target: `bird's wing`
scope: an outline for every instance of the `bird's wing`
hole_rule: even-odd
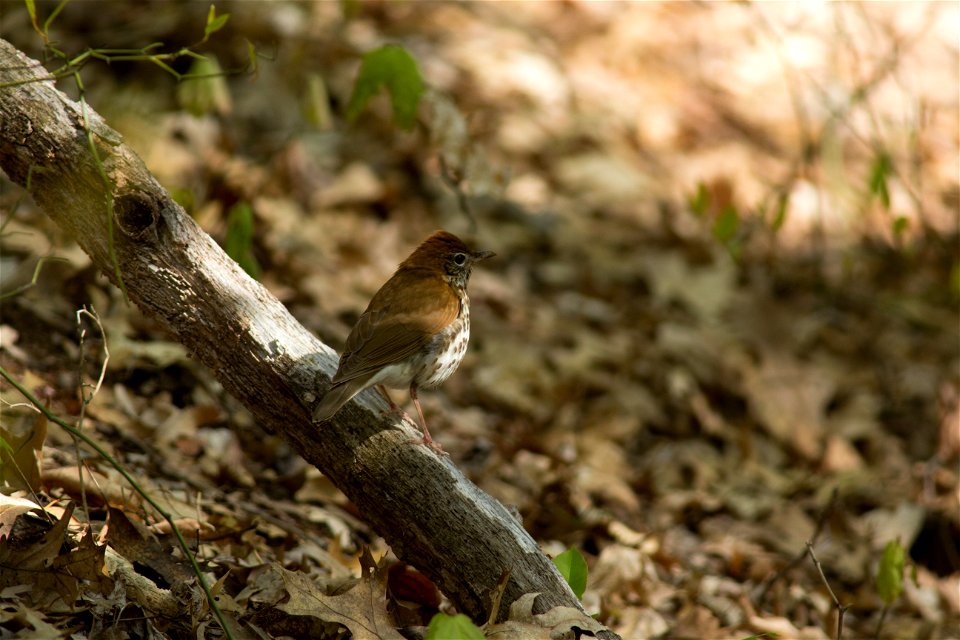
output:
[[[425,347],[433,337],[456,319],[460,310],[459,298],[449,284],[439,276],[410,270],[397,272],[375,295],[347,339],[337,372],[333,379],[334,385],[371,374],[383,367],[406,359]]]

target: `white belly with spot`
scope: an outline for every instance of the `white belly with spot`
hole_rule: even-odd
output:
[[[470,328],[468,307],[465,305],[464,313],[441,333],[435,337],[429,349],[420,357],[384,367],[368,381],[367,386],[379,384],[393,388],[406,388],[413,382],[418,388],[431,388],[439,385],[449,377],[458,367],[462,361],[467,349]],[[457,337],[449,341],[450,334]],[[446,349],[440,346],[448,342]]]
[[[435,356],[432,366],[429,358],[422,371],[417,377],[417,386],[426,388],[435,387],[444,381],[458,368],[464,357],[469,339],[469,313],[464,313],[463,317],[454,322],[436,339],[438,343],[449,342],[446,348]],[[453,340],[449,341],[449,335],[456,335]]]

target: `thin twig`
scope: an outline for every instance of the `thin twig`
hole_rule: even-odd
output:
[[[760,587],[752,599],[758,606],[762,605],[770,588],[790,571],[800,564],[807,555],[807,549],[803,548],[791,561],[775,574],[768,578]],[[817,542],[824,528],[826,521],[834,509],[838,500],[839,493],[836,487],[832,491],[829,502],[820,513],[818,517],[813,535],[810,541],[814,544]]]
[[[211,610],[228,640],[234,640],[234,635],[211,590],[195,557],[170,513],[156,501],[150,493],[143,489],[131,473],[117,460],[112,456],[94,439],[67,422],[52,412],[28,390],[13,378],[7,370],[0,365],[0,375],[10,383],[22,395],[44,414],[48,420],[54,422],[70,434],[82,441],[110,464],[151,507],[169,524],[181,550],[189,562],[198,582],[204,593]]]
[[[836,640],[841,640],[843,625],[843,620],[845,612],[849,607],[849,605],[842,605],[833,591],[825,575],[821,564],[815,554],[814,549],[813,541],[811,540],[806,542],[806,551],[809,555],[814,563],[827,590],[837,609],[838,613]]]
[[[491,597],[491,603],[490,614],[487,621],[487,625],[493,625],[499,616],[502,599],[512,571],[506,567],[502,572],[495,589]]]
[[[80,329],[81,365],[83,361],[83,344],[86,330],[82,328],[81,317],[86,316],[93,320],[100,332],[103,342],[104,357],[96,384],[95,384],[88,398],[83,393],[83,388],[90,385],[84,385],[82,378],[82,369],[80,379],[83,408],[90,404],[100,389],[104,380],[107,367],[110,357],[107,338],[98,314],[93,306],[90,311],[85,306],[78,310],[76,314],[77,324]]]
[[[884,605],[881,611],[874,637],[879,640],[881,636],[881,632],[887,615],[890,609],[890,605]]]
[[[475,234],[477,227],[477,223],[469,203],[469,198],[463,187],[464,177],[461,172],[449,167],[442,152],[439,156],[440,173],[443,181],[455,193],[460,209],[466,216],[470,223],[470,232]]]
[[[85,306],[76,312],[76,318],[79,334],[79,347],[80,353],[78,365],[78,386],[81,403],[80,412],[77,422],[76,428],[82,431],[87,409],[102,386],[110,356],[107,342],[107,338],[98,314],[93,306],[90,311]],[[88,316],[96,325],[100,333],[103,345],[104,357],[97,382],[88,396],[86,389],[89,385],[84,382],[84,374],[86,355],[85,345],[86,331],[82,323],[82,316]],[[73,436],[74,447],[78,468],[79,488],[84,511],[89,522],[90,511],[85,487],[84,474],[84,463],[80,454],[79,440]]]

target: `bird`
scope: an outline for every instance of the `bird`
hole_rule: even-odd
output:
[[[444,450],[431,438],[418,398],[418,390],[433,388],[445,381],[459,366],[466,351],[470,330],[469,298],[466,289],[474,264],[496,255],[491,250],[472,251],[459,237],[439,229],[423,241],[375,294],[349,334],[330,389],[312,412],[314,423],[329,421],[356,393],[375,385],[408,390],[417,411],[423,436],[411,442],[426,445],[442,455]],[[393,410],[398,408],[384,391]]]

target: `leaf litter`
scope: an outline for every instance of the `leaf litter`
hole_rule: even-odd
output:
[[[471,289],[474,330],[470,350],[458,374],[423,400],[445,447],[477,484],[516,509],[528,529],[551,554],[576,545],[589,561],[585,606],[622,637],[835,637],[837,610],[804,547],[811,540],[831,588],[846,605],[843,638],[874,635],[884,603],[874,584],[885,544],[897,539],[907,551],[902,593],[884,617],[881,637],[939,638],[960,636],[957,294],[948,284],[956,264],[957,81],[943,76],[956,40],[957,10],[946,5],[733,5],[573,3],[370,5],[346,19],[335,2],[287,6],[250,3],[232,7],[231,21],[209,41],[225,68],[232,63],[231,32],[275,51],[281,63],[262,63],[255,78],[229,77],[232,111],[227,118],[196,118],[175,110],[166,78],[134,88],[100,68],[86,98],[115,125],[208,232],[223,243],[228,210],[238,200],[252,203],[255,227],[252,248],[265,284],[324,340],[338,347],[370,296],[415,243],[438,226],[469,235],[471,227],[437,161],[458,169],[477,225],[476,242],[503,257],[476,274]],[[180,523],[234,628],[269,637],[395,637],[452,608],[395,557],[337,490],[254,422],[196,363],[91,272],[86,257],[27,204],[0,239],[5,272],[28,273],[40,255],[67,256],[0,309],[0,363],[65,417],[79,415],[78,379],[93,380],[98,362],[79,370],[74,310],[91,301],[102,314],[112,357],[104,385],[85,411],[85,426],[137,475]],[[56,429],[37,430],[37,417],[3,384],[4,489],[0,506],[0,629],[55,638],[72,625],[171,637],[216,632],[166,523],[151,514],[112,470]],[[379,96],[350,128],[340,122],[360,58],[386,38],[412,50],[430,87],[420,119],[425,132],[399,133]],[[117,48],[164,40],[203,21],[198,8],[164,9],[166,19],[131,10],[138,31],[66,6],[55,23],[79,51],[95,33]],[[304,72],[317,74],[333,101],[334,124],[315,129],[300,114]],[[487,629],[518,637],[537,634],[520,601],[507,627]],[[890,173],[877,173],[877,145],[886,147]],[[781,198],[787,203],[784,220],[768,225]],[[15,44],[34,52],[27,27]],[[562,625],[562,611],[538,627]],[[707,201],[691,207],[700,186]],[[17,197],[5,184],[3,204]]]

